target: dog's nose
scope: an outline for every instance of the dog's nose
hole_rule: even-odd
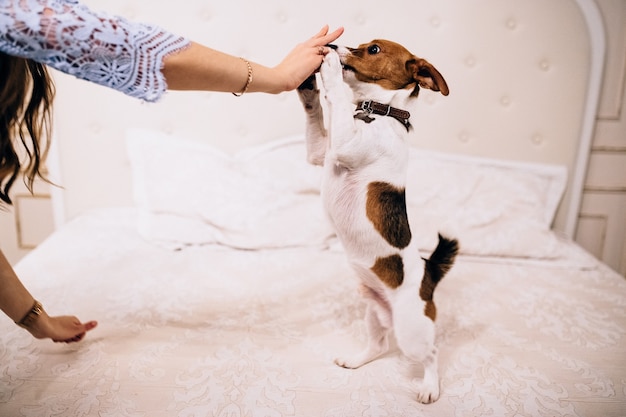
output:
[[[325,46],[329,47],[334,50],[337,50],[338,46],[333,44],[328,44]]]

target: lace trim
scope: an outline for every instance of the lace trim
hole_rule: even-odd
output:
[[[132,22],[120,17],[94,12],[76,0],[0,0],[0,50],[8,54],[32,59],[69,74],[115,89],[128,95],[148,101],[157,101],[168,88],[162,70],[164,57],[188,47],[190,41],[165,31],[156,26]]]

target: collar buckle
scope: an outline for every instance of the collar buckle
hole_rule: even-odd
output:
[[[372,102],[371,100],[368,100],[361,102],[357,110],[361,110],[366,112],[366,113],[370,114],[374,112],[374,110],[372,107]]]

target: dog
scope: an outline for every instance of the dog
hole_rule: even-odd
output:
[[[422,258],[412,237],[406,209],[405,188],[408,160],[408,133],[411,129],[409,108],[415,102],[422,87],[448,96],[449,89],[442,75],[426,60],[416,57],[400,44],[386,40],[375,40],[355,48],[332,45],[319,70],[327,107],[328,130],[324,122],[324,112],[315,75],[308,78],[297,90],[306,114],[306,136],[307,158],[310,163],[323,166],[321,194],[325,210],[346,252],[349,261],[361,282],[361,292],[367,304],[365,319],[369,339],[367,347],[357,355],[334,360],[337,365],[347,368],[358,368],[388,351],[388,334],[393,330],[399,348],[411,362],[421,362],[424,368],[424,377],[416,380],[418,401],[429,404],[439,398],[438,351],[435,345],[435,327],[436,309],[432,298],[435,287],[452,266],[458,251],[458,240],[439,235],[438,245],[428,259]]]

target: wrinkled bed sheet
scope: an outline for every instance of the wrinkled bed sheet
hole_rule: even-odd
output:
[[[35,339],[4,316],[0,321],[0,416],[113,416],[117,417],[202,416],[499,416],[623,416],[626,405],[626,281],[570,244],[568,259],[533,261],[462,256],[436,291],[442,396],[432,405],[418,404],[411,388],[410,374],[421,375],[421,366],[406,363],[395,348],[381,358],[355,371],[334,366],[333,357],[358,349],[365,343],[364,306],[358,298],[357,284],[340,250],[309,247],[265,250],[237,250],[213,244],[171,251],[147,242],[136,232],[134,209],[95,211],[71,221],[18,264],[17,273],[51,314],[77,314],[82,320],[97,319],[100,323],[81,344],[64,345]]]

